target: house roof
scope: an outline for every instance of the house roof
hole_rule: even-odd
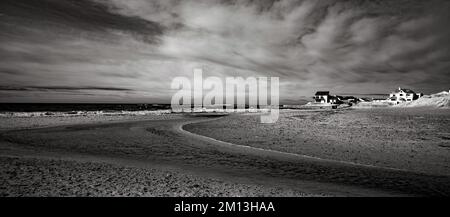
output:
[[[329,95],[329,91],[317,91],[315,95]]]
[[[400,88],[396,90],[395,93],[400,93],[398,92],[402,91],[406,93],[410,93],[414,94],[415,92],[409,89],[404,89]]]

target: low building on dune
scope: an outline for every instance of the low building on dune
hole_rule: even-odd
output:
[[[313,98],[314,101],[311,103],[306,104],[309,106],[329,107],[334,108],[336,108],[340,105],[344,103],[345,103],[345,97],[336,95],[330,95],[330,92],[328,91],[317,91],[314,97]]]
[[[403,102],[406,102],[415,100],[424,95],[420,93],[415,93],[415,92],[409,89],[405,89],[400,87],[398,89],[391,93],[390,94],[388,100],[389,101],[392,103],[399,104]]]
[[[387,100],[388,99],[382,98],[372,98],[372,102],[386,102]]]

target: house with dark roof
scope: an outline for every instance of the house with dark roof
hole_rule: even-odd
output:
[[[413,91],[409,89],[405,89],[400,87],[398,89],[391,93],[388,99],[391,102],[398,104],[402,102],[406,102],[415,100],[419,98],[420,98],[421,94],[417,94]]]
[[[330,95],[330,92],[328,91],[317,91],[314,97],[313,96],[314,102],[314,103],[319,104],[341,104],[346,103],[353,102],[351,97],[348,97],[336,95]],[[353,97],[355,100],[356,102],[356,98]]]
[[[330,103],[330,100],[331,96],[329,95],[329,91],[317,91],[314,97],[313,98],[315,103]]]

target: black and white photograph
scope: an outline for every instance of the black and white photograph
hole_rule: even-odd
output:
[[[0,197],[124,197],[187,198],[182,204],[173,204],[171,212],[194,212],[198,214],[221,211],[273,212],[280,208],[269,200],[260,203],[234,202],[231,198],[242,198],[365,197],[449,197],[450,190],[450,2],[445,0],[194,0],[0,0]],[[197,207],[187,203],[189,198],[227,198],[227,204],[202,204]]]

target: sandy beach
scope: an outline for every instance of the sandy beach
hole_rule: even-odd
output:
[[[400,142],[405,138],[386,139],[387,132],[377,129],[377,137],[369,137],[367,132],[373,132],[370,121],[379,120],[377,115],[384,116],[386,111],[367,112],[368,117],[356,119],[352,116],[362,116],[361,111],[346,110],[334,112],[294,111],[283,111],[280,120],[274,125],[260,125],[254,121],[259,117],[253,114],[237,114],[221,117],[202,117],[167,114],[159,116],[120,117],[86,120],[74,125],[72,120],[66,122],[60,117],[53,119],[49,117],[38,126],[27,127],[27,123],[37,123],[34,118],[3,121],[0,143],[2,169],[0,174],[2,185],[0,194],[4,196],[221,196],[422,196],[436,196],[449,195],[450,189],[448,167],[448,140],[431,140],[435,131],[446,133],[444,126],[448,126],[448,112],[438,113],[436,119],[444,122],[435,123],[433,117],[424,116],[423,124],[428,123],[427,134],[420,134],[429,140],[423,143]],[[347,145],[327,142],[330,137],[314,140],[319,132],[332,136],[332,129],[346,134],[338,136]],[[404,126],[402,136],[412,137]],[[341,120],[354,120],[358,122],[347,123]],[[385,127],[386,131],[399,129]],[[354,134],[357,127],[359,134]]]
[[[191,132],[231,143],[265,149],[298,154],[325,159],[400,169],[424,173],[442,175],[450,175],[450,133],[448,129],[450,122],[450,111],[446,109],[414,108],[405,109],[391,108],[380,108],[376,109],[355,109],[304,111],[298,110],[283,111],[278,122],[274,124],[260,124],[258,116],[248,114],[225,118],[212,122],[206,122],[188,125],[184,128]]]
[[[274,188],[257,185],[228,182],[215,178],[207,178],[167,168],[146,168],[131,164],[127,166],[114,163],[104,163],[81,160],[62,160],[48,158],[20,157],[0,157],[2,178],[0,196],[91,196],[102,197],[119,196],[134,197],[138,196],[153,197],[182,197],[229,196],[233,197],[244,196],[312,196],[298,191],[293,191],[286,188]]]

